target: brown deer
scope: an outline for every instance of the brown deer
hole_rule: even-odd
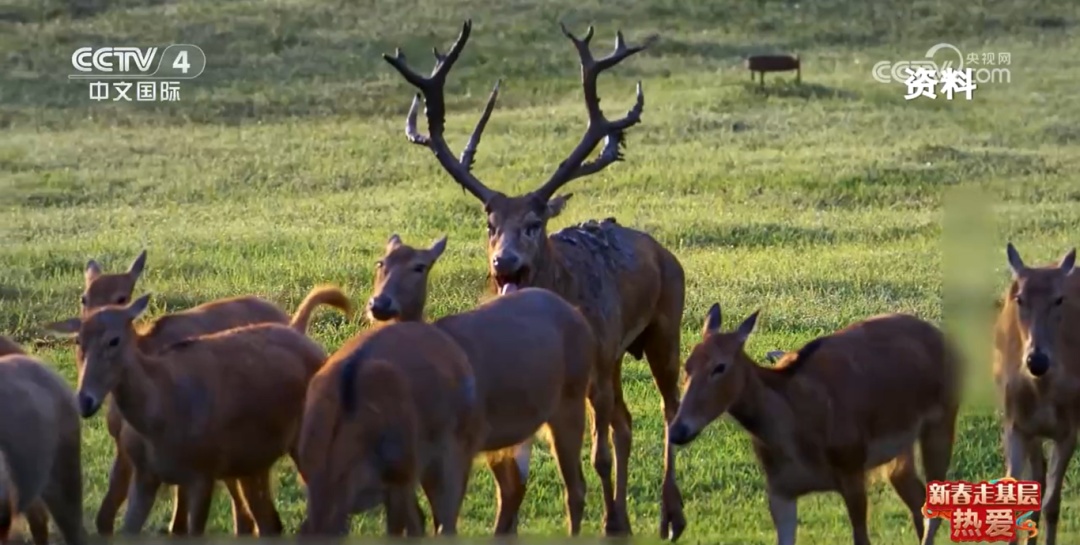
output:
[[[445,55],[435,50],[436,65],[430,76],[422,76],[407,65],[401,52],[383,57],[418,91],[407,116],[406,133],[409,142],[428,147],[454,181],[482,202],[487,224],[490,291],[532,286],[552,290],[585,313],[602,347],[602,371],[594,385],[614,393],[609,400],[604,392],[592,392],[594,407],[614,406],[612,422],[594,422],[592,463],[601,476],[605,500],[605,529],[609,535],[632,533],[625,509],[632,422],[622,394],[621,367],[624,353],[647,359],[661,397],[665,421],[669,423],[679,409],[679,341],[685,293],[684,270],[675,256],[648,234],[618,225],[613,218],[570,227],[548,236],[546,223],[561,212],[572,194],[553,196],[558,189],[572,180],[594,174],[620,159],[625,130],[639,123],[645,100],[639,83],[634,107],[622,119],[608,120],[600,109],[596,77],[647,46],[627,46],[620,31],[612,54],[596,60],[589,48],[593,27],[580,39],[561,27],[578,52],[588,125],[580,142],[543,185],[530,193],[512,197],[488,188],[470,171],[477,147],[498,95],[498,83],[492,92],[482,116],[459,159],[455,158],[444,139],[445,117],[444,87],[448,74],[462,52],[471,31],[471,21],[466,21],[458,38]],[[674,452],[665,440],[665,463],[660,523],[660,537],[676,540],[687,526],[676,481]],[[421,135],[416,128],[420,95],[424,99],[429,135]],[[615,485],[611,485],[612,459],[608,445],[609,427],[613,432],[616,472]],[[586,160],[602,139],[605,143],[597,159]]]
[[[313,378],[308,387],[299,447],[300,472],[308,488],[307,517],[300,530],[303,535],[341,536],[348,533],[348,515],[374,507],[361,499],[377,497],[386,489],[387,533],[424,534],[415,494],[416,485],[421,483],[437,520],[437,533],[456,535],[456,524],[473,460],[484,435],[482,407],[477,397],[475,380],[466,354],[452,338],[428,323],[404,322],[366,330],[345,343]]]
[[[212,301],[187,310],[166,315],[141,330],[139,345],[144,351],[153,352],[187,337],[255,323],[290,323],[290,317],[275,304],[255,296],[241,296]],[[114,404],[110,404],[107,413],[107,428],[117,447],[107,489],[96,517],[96,527],[100,535],[111,535],[114,530],[114,522],[120,507],[126,500],[132,476],[132,465],[122,445],[125,440],[130,443],[139,441],[137,434],[128,432]],[[145,267],[146,253],[143,249],[124,273],[103,273],[96,261],[90,259],[84,273],[85,287],[80,301],[81,315],[108,305],[123,305],[130,301],[136,283]],[[320,286],[313,289],[298,308],[292,319],[305,331],[314,309],[323,304],[331,305],[351,316],[351,302],[341,290],[332,286]],[[234,530],[237,535],[250,534],[254,531],[254,521],[235,480],[225,480],[224,484],[232,497],[234,516]],[[188,492],[181,486],[175,488],[174,509],[170,530],[173,534],[182,535],[188,533]],[[70,323],[60,329],[73,332],[79,326],[75,323]]]
[[[532,439],[536,432],[546,425],[565,486],[570,535],[578,535],[584,505],[585,483],[579,460],[585,425],[585,400],[596,366],[599,347],[583,314],[550,290],[532,288],[504,290],[504,294],[468,311],[443,317],[431,323],[438,329],[446,333],[464,349],[474,373],[478,398],[483,409],[487,430],[481,446],[500,491],[495,534],[509,534],[517,532],[518,512],[524,497]],[[373,318],[391,323],[422,320],[428,273],[447,245],[445,236],[428,249],[413,249],[393,234],[388,241],[384,257],[377,264],[374,293],[368,305]],[[435,515],[435,526],[444,523]]]
[[[1076,250],[1071,248],[1055,265],[1027,267],[1011,241],[1007,246],[1007,259],[1012,274],[995,327],[993,374],[1004,409],[1004,451],[1007,477],[1030,478],[1038,482],[1043,493],[1042,514],[1046,516],[1045,544],[1054,545],[1056,541],[1064,479],[1077,445],[1077,429],[1080,424],[1080,337],[1073,333],[1080,322],[1080,275],[1074,273]],[[1048,472],[1042,444],[1045,439],[1051,442]],[[1031,515],[1035,524],[1039,524],[1040,510]]]
[[[277,323],[258,323],[195,336],[185,336],[175,343],[148,351],[142,346],[147,334],[138,331],[133,321],[148,307],[149,294],[125,306],[111,305],[92,310],[83,317],[52,324],[53,331],[77,334],[77,361],[79,368],[79,410],[85,419],[97,413],[106,395],[112,394],[113,402],[125,425],[120,442],[133,468],[130,496],[121,531],[127,535],[140,532],[153,506],[157,491],[163,482],[188,487],[190,533],[200,535],[204,531],[215,480],[236,480],[262,535],[281,534],[282,527],[269,490],[270,468],[283,453],[294,457],[307,382],[325,360],[325,351],[304,333],[307,320],[299,316],[288,325]]]
[[[25,516],[35,545],[48,545],[48,519],[50,514],[68,545],[81,545],[87,543],[87,533],[82,520],[82,501],[81,426],[74,394],[66,382],[42,361],[25,354],[17,344],[1,336],[6,343],[0,356],[0,414],[4,415],[0,429],[0,542],[7,542],[13,519],[20,515]]]
[[[922,512],[926,488],[915,467],[915,445],[918,441],[927,480],[944,480],[950,463],[960,397],[961,363],[956,351],[936,326],[908,314],[877,315],[813,340],[796,351],[786,353],[773,368],[759,366],[745,353],[745,343],[757,324],[758,312],[751,314],[734,331],[721,332],[721,309],[716,303],[708,310],[701,341],[693,348],[686,362],[687,386],[680,410],[670,429],[671,442],[686,446],[723,413],[730,414],[752,438],[752,448],[765,476],[770,514],[776,528],[778,545],[795,545],[798,497],[825,490],[841,493],[851,522],[855,545],[868,545],[866,473],[880,467],[887,469],[889,481],[910,511],[916,533],[924,545],[932,544],[941,518],[924,521]]]

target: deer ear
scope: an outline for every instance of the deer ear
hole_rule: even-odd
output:
[[[714,303],[707,312],[702,331],[703,337],[712,334],[718,333],[722,323],[722,315],[719,303]]]
[[[443,253],[446,247],[448,237],[445,235],[439,239],[428,249],[428,253],[432,262],[438,259]]]
[[[1019,276],[1026,268],[1019,254],[1014,245],[1008,241],[1006,250],[1008,262],[1014,277]]]
[[[568,200],[572,197],[573,193],[565,193],[567,194],[560,195],[548,200],[546,207],[546,218],[549,219],[556,217],[562,212],[566,205]]]
[[[761,310],[757,310],[744,320],[738,327],[736,331],[738,338],[741,343],[745,343],[755,328],[760,311]]]
[[[86,283],[88,284],[101,275],[102,272],[99,264],[95,260],[90,259],[87,264],[84,273],[84,278]]]
[[[78,333],[81,327],[81,318],[70,318],[70,319],[44,324],[42,328],[50,333],[62,336],[71,336]]]
[[[150,294],[146,294],[131,302],[126,308],[126,312],[129,318],[133,320],[141,314],[147,309],[151,295]]]
[[[1074,269],[1076,257],[1076,249],[1073,248],[1060,260],[1059,267],[1061,271],[1065,272],[1066,275],[1070,275]]]
[[[140,252],[140,253],[133,261],[130,266],[127,274],[134,279],[138,279],[144,269],[147,253],[145,249]]]
[[[402,241],[398,234],[394,232],[387,241],[385,249],[386,253],[389,253],[396,249],[402,245]]]

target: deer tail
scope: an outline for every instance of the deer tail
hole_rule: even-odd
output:
[[[290,326],[306,335],[311,315],[318,306],[325,304],[341,310],[347,317],[351,318],[353,313],[352,303],[346,294],[337,286],[324,285],[312,289],[297,309],[292,318]]]

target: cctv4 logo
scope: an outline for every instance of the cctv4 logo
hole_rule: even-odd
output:
[[[115,69],[120,72],[130,72],[133,65],[140,72],[145,73],[150,71],[158,51],[157,47],[142,48],[134,47],[102,47],[97,49],[90,47],[83,47],[78,49],[72,54],[71,61],[74,68],[81,72],[91,72],[112,73]],[[187,74],[191,67],[186,49],[180,49],[172,63],[171,68],[178,70],[183,74]]]

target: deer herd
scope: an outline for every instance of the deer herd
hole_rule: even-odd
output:
[[[619,32],[613,53],[596,59],[589,49],[592,27],[581,39],[562,29],[578,52],[588,123],[582,140],[537,190],[514,197],[489,188],[470,172],[474,155],[498,94],[497,83],[459,160],[444,141],[446,78],[470,37],[469,21],[428,77],[411,69],[400,52],[384,59],[418,91],[406,119],[408,141],[428,148],[453,180],[482,203],[487,222],[489,299],[471,310],[425,321],[429,274],[448,245],[445,236],[428,248],[413,247],[392,234],[377,265],[366,313],[373,323],[330,354],[306,334],[314,310],[327,304],[352,317],[351,298],[334,286],[316,286],[292,316],[264,298],[246,296],[217,300],[148,321],[141,319],[151,301],[135,288],[147,262],[144,250],[124,273],[105,273],[93,259],[86,266],[78,317],[48,324],[48,330],[76,339],[77,392],[40,360],[0,336],[0,536],[5,539],[15,517],[24,517],[35,544],[46,544],[50,516],[67,543],[84,544],[80,419],[93,418],[111,395],[105,417],[116,448],[107,488],[96,518],[97,533],[111,536],[119,509],[126,500],[120,533],[140,534],[162,485],[175,486],[171,534],[203,535],[216,482],[223,481],[232,498],[235,534],[279,535],[284,531],[272,494],[271,469],[284,455],[292,459],[307,493],[306,515],[298,532],[305,537],[347,535],[350,515],[383,505],[387,535],[423,536],[427,524],[417,496],[418,487],[429,502],[434,533],[454,535],[474,460],[483,457],[498,487],[496,535],[514,534],[528,482],[533,436],[545,431],[563,482],[569,535],[580,533],[586,494],[581,455],[588,409],[592,410],[591,461],[602,485],[605,535],[628,535],[627,491],[632,424],[621,381],[623,355],[646,360],[661,398],[665,429],[659,535],[674,542],[688,527],[675,467],[675,447],[689,445],[711,423],[727,413],[748,433],[766,484],[767,502],[779,545],[795,544],[798,498],[813,492],[837,491],[845,502],[855,545],[867,545],[867,477],[879,467],[909,510],[920,544],[932,544],[941,518],[924,519],[925,481],[917,473],[916,444],[926,480],[945,480],[952,459],[964,367],[958,352],[937,325],[899,312],[870,317],[788,352],[769,352],[773,365],[757,364],[744,348],[759,321],[758,311],[725,330],[719,303],[707,309],[700,339],[680,366],[680,334],[685,302],[685,272],[674,254],[649,235],[606,218],[547,234],[547,223],[562,211],[571,195],[556,191],[619,160],[625,131],[639,123],[645,99],[639,83],[634,107],[621,119],[608,119],[599,107],[597,76],[646,47],[628,45]],[[1047,544],[1055,543],[1064,476],[1076,445],[1080,417],[1080,338],[1067,334],[1080,321],[1080,275],[1073,275],[1075,250],[1053,266],[1027,266],[1010,242],[1006,258],[1013,275],[996,323],[994,376],[1003,400],[1006,474],[1044,482]],[[419,100],[424,101],[428,135],[417,132]],[[1043,438],[1053,443],[1048,467],[1040,446]],[[687,376],[680,400],[680,370]],[[587,158],[604,141],[597,159]]]

